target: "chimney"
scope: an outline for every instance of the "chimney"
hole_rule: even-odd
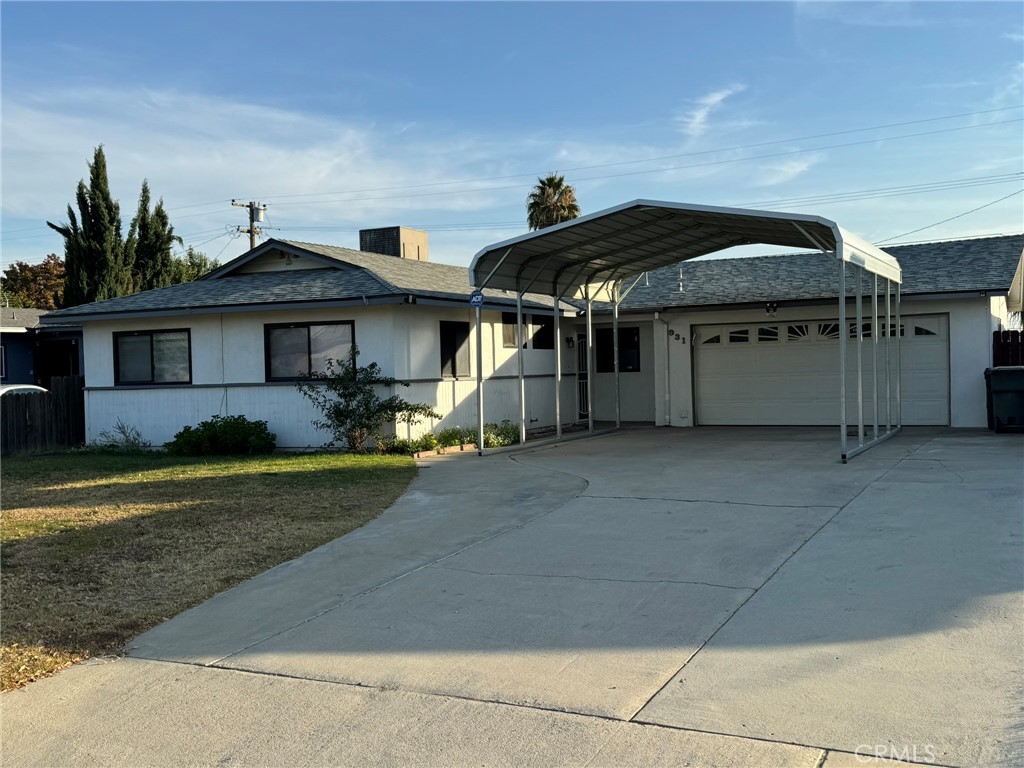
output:
[[[386,227],[382,228],[360,230],[359,234],[361,251],[397,257],[417,261],[428,261],[428,232],[402,227]]]

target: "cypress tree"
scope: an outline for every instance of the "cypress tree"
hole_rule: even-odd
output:
[[[71,204],[67,206],[68,223],[59,226],[47,221],[49,226],[63,236],[65,243],[65,286],[63,302],[66,307],[126,295],[131,292],[135,237],[133,227],[127,239],[123,238],[119,204],[110,195],[105,156],[101,145],[95,149],[93,161],[89,166],[89,187],[81,180],[76,188],[77,218]]]
[[[138,211],[131,225],[136,236],[134,273],[135,279],[135,290],[140,291],[169,286],[179,281],[175,262],[172,253],[172,249],[175,243],[182,243],[181,237],[175,236],[161,198],[154,209],[150,212],[150,192],[148,181],[144,181],[140,195]]]

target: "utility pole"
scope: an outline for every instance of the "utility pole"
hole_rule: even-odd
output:
[[[237,227],[237,232],[249,234],[250,242],[250,249],[256,248],[256,237],[262,232],[261,228],[257,227],[255,223],[264,221],[264,216],[267,206],[264,204],[251,201],[247,203],[242,203],[232,199],[232,206],[246,208],[249,216],[249,228]]]

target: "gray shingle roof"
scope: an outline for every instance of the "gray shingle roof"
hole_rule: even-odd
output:
[[[395,288],[399,293],[409,293],[425,297],[459,299],[466,299],[473,292],[467,268],[433,262],[424,262],[365,252],[335,246],[282,240],[283,243],[366,269]],[[501,290],[486,289],[482,292],[487,297],[499,302],[515,303],[515,295]],[[550,297],[540,294],[527,293],[524,297],[526,301],[543,306],[551,307],[553,303]]]
[[[93,315],[142,312],[167,312],[224,307],[299,303],[412,295],[417,297],[459,301],[467,299],[472,291],[466,267],[401,259],[334,246],[288,241],[269,241],[264,245],[304,250],[337,262],[337,269],[327,264],[321,269],[234,274],[222,267],[221,276],[47,313],[44,324]],[[622,304],[625,311],[671,307],[702,306],[837,298],[836,261],[828,256],[814,253],[759,257],[692,261],[650,272],[646,283],[642,280]],[[904,274],[903,294],[1007,290],[1024,247],[1024,235],[1008,236],[894,247],[885,249],[900,261]],[[515,295],[487,288],[484,292],[491,304],[515,305]],[[553,306],[550,297],[527,293],[527,306]]]
[[[351,299],[413,296],[446,300],[466,301],[472,292],[466,268],[442,264],[413,261],[326,245],[272,240],[264,246],[277,244],[317,254],[337,262],[336,268],[325,263],[324,268],[239,274],[230,272],[231,262],[210,277],[187,283],[65,309],[48,314],[55,319],[139,312],[160,312],[273,304],[310,303]],[[491,303],[515,305],[514,295],[495,290],[485,292]],[[527,294],[527,305],[552,307],[553,302],[549,297]]]
[[[30,308],[19,308],[3,307],[0,311],[0,327],[12,329],[19,328],[33,328],[37,326],[40,316],[45,313],[45,310]]]
[[[646,283],[642,280],[621,305],[624,310],[657,309],[667,307],[705,306],[801,300],[834,299],[838,297],[837,264],[834,258],[819,253],[742,258],[698,260],[650,272]],[[884,249],[899,261],[903,271],[902,295],[979,291],[1007,291],[1024,247],[1024,235],[1006,236],[889,247]]]

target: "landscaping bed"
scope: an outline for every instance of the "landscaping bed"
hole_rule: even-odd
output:
[[[2,467],[3,496],[0,517],[0,610],[0,682],[3,690],[13,689],[89,656],[118,654],[128,640],[162,621],[277,564],[293,558],[365,524],[391,505],[405,489],[417,471],[412,460],[404,456],[321,454],[188,458],[156,453],[82,453],[6,458]]]

